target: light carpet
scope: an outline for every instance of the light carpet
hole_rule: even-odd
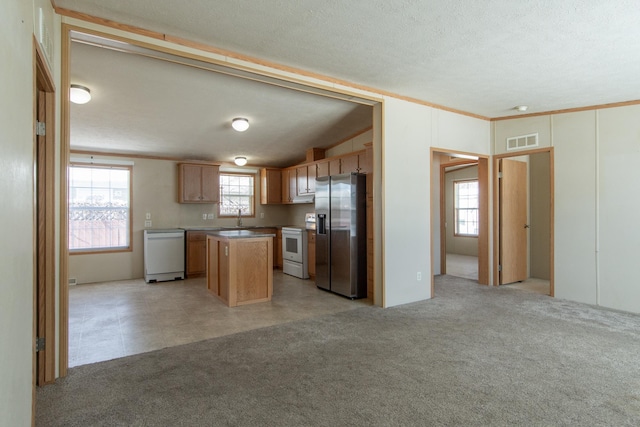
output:
[[[36,422],[37,426],[339,426],[536,425],[640,425],[640,316],[608,310],[511,289],[483,287],[465,279],[444,276],[436,278],[436,298],[389,309],[368,307],[260,329],[71,369],[67,377],[37,391]]]

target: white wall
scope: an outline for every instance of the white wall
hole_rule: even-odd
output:
[[[429,298],[431,297],[430,279],[430,181],[431,108],[395,99],[391,98],[385,100],[383,112],[382,178],[383,184],[383,231],[384,247],[383,251],[384,275],[384,305],[388,307]],[[421,272],[423,280],[417,281],[417,272]]]
[[[0,370],[0,426],[26,426],[31,424],[32,396],[33,329],[34,279],[33,272],[34,250],[34,186],[33,177],[34,167],[33,106],[33,52],[34,10],[33,3],[21,0],[5,0],[0,7],[0,78],[3,83],[0,95],[0,164],[0,192],[4,205],[0,212],[0,222],[5,225],[0,245],[0,268],[2,275],[0,286]],[[43,6],[50,17],[51,6],[47,3]]]
[[[537,132],[541,135],[540,145],[554,146],[554,213],[555,219],[554,236],[555,296],[562,298],[640,313],[640,289],[637,285],[637,275],[634,267],[640,257],[640,228],[637,224],[637,214],[640,210],[640,198],[636,197],[636,185],[640,180],[640,106],[631,106],[495,122],[495,147],[503,147],[505,137]]]
[[[640,181],[640,105],[630,107],[606,109],[597,112],[597,153],[598,167],[595,172],[598,182],[597,192],[599,255],[598,263],[599,303],[604,306],[629,311],[640,312],[640,287],[638,283],[637,265],[640,258],[640,200],[638,188]]]

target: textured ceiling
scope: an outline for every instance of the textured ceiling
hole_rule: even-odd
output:
[[[268,1],[246,0],[222,1],[198,0],[54,0],[58,7],[207,44],[211,46],[475,114],[492,118],[516,115],[513,106],[526,104],[532,113],[636,100],[640,99],[640,14],[639,0],[472,0],[274,0]],[[224,99],[227,109],[215,110],[216,120],[184,120],[184,135],[168,124],[171,117],[181,111],[179,106],[169,107],[167,100],[145,97],[130,104],[129,117],[119,117],[118,123],[137,120],[141,126],[135,138],[128,141],[128,146],[162,135],[171,136],[188,150],[187,140],[219,139],[214,130],[224,124],[218,118],[248,113],[240,101],[249,101],[254,96],[230,96]],[[339,107],[331,114],[319,106],[327,114],[327,120],[313,112],[314,101],[300,100],[309,110],[293,108],[302,117],[297,128],[270,129],[264,135],[262,148],[256,141],[242,145],[249,134],[229,136],[241,151],[251,148],[260,162],[273,163],[266,150],[298,151],[290,157],[302,156],[291,140],[281,146],[275,142],[295,136],[301,146],[315,145],[337,122],[356,128],[355,112]],[[256,123],[271,116],[260,107],[292,113],[281,103],[286,96],[267,99],[275,91],[260,89],[253,104]],[[194,95],[202,91],[183,79],[155,70],[147,76],[181,81],[166,91],[172,103],[182,85]],[[147,98],[164,108],[145,111],[144,102]],[[206,112],[205,100],[193,100]],[[346,134],[344,129],[333,133],[332,137]],[[124,139],[132,137],[123,131],[118,136]],[[324,98],[314,97],[319,104],[324,104]],[[200,156],[198,149],[193,148],[193,156]],[[82,144],[89,144],[86,132]],[[149,128],[157,127],[156,136]],[[312,115],[321,123],[312,122]]]
[[[55,0],[58,6],[108,19],[202,42],[217,47],[307,70],[488,117],[510,116],[515,105],[528,104],[531,112],[545,111],[640,99],[640,6],[637,0],[332,0],[245,0],[223,1],[197,0]]]

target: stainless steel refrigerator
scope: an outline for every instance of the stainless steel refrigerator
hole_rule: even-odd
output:
[[[366,175],[353,173],[316,178],[315,195],[316,231],[316,286],[353,299],[367,297],[366,216]]]

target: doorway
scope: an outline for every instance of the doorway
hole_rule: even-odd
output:
[[[553,276],[553,147],[510,154],[494,156],[494,254],[494,285],[502,285],[554,296]]]
[[[456,152],[432,148],[431,153],[432,181],[431,189],[432,211],[432,231],[431,235],[432,249],[431,263],[432,267],[432,296],[434,291],[434,285],[433,276],[441,274],[448,274],[447,259],[451,260],[454,256],[458,255],[459,264],[464,271],[472,271],[473,277],[478,283],[486,285],[490,284],[489,273],[489,185],[489,164],[488,157],[475,154]],[[463,182],[471,179],[477,182],[472,205],[464,205],[473,209],[475,217],[471,216],[466,217],[468,227],[463,230],[456,230],[454,223],[448,216],[454,217],[456,208],[453,199],[446,196],[449,194],[453,195],[453,182]],[[459,237],[468,254],[448,254],[447,243],[447,236],[449,235],[449,248],[453,250],[453,246],[460,242],[454,243],[455,235],[468,235]],[[460,175],[456,178],[448,179],[447,174]],[[453,267],[450,262],[449,270]],[[461,225],[466,222],[460,221]]]

